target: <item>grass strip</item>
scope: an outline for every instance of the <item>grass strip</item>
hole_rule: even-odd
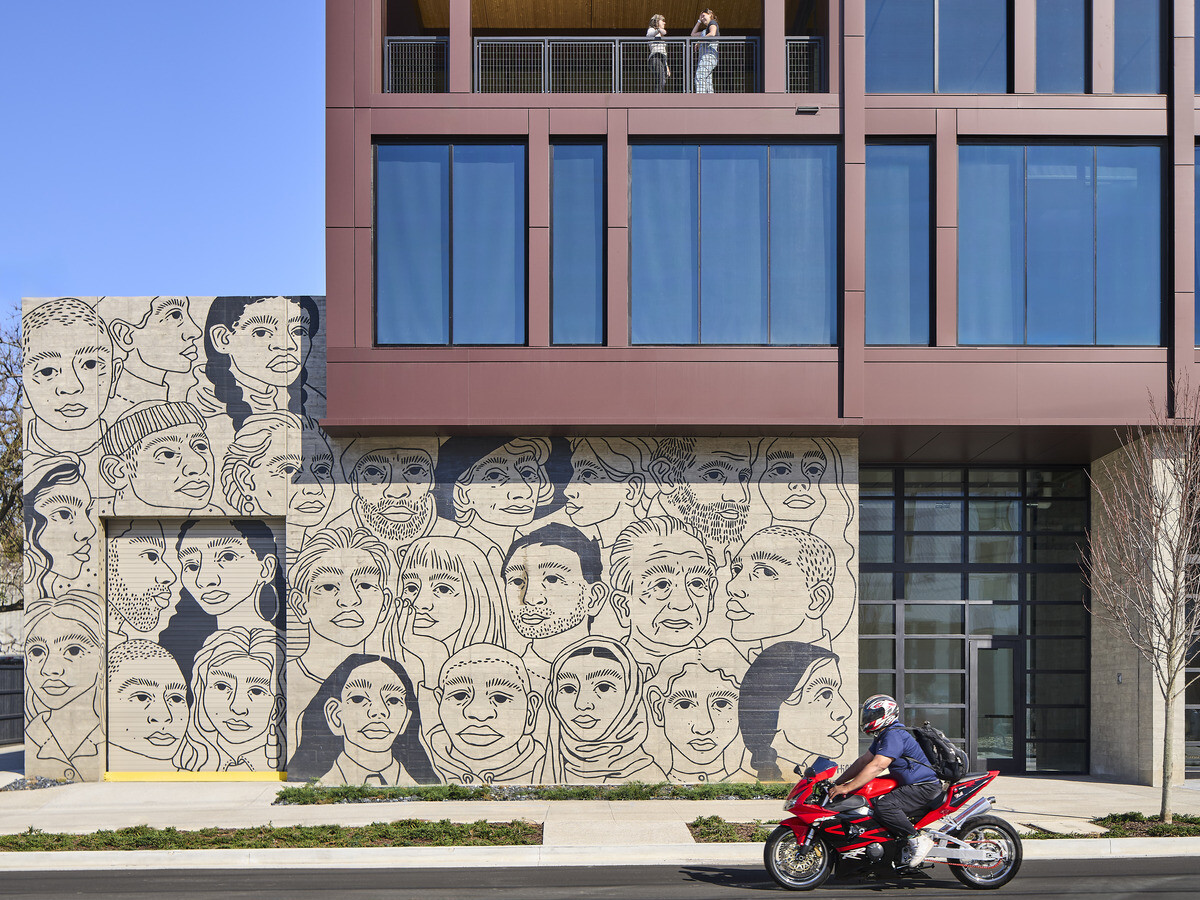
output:
[[[774,826],[764,826],[760,820],[753,823],[731,823],[718,816],[701,816],[688,823],[688,827],[695,841],[701,843],[765,842]]]
[[[1040,840],[1150,837],[1200,837],[1200,816],[1176,814],[1171,825],[1164,824],[1160,817],[1130,812],[1119,814],[1112,814],[1090,820],[1095,825],[1109,830],[1103,834],[1060,834],[1038,829],[1022,835],[1022,840]],[[696,842],[758,842],[765,841],[773,826],[764,826],[762,822],[746,823],[729,822],[718,816],[698,817],[687,824]]]
[[[275,827],[271,825],[242,829],[210,828],[185,832],[172,827],[161,829],[142,826],[79,835],[42,832],[34,828],[17,835],[0,835],[0,851],[73,851],[229,849],[392,847],[429,846],[489,846],[538,845],[542,840],[542,825],[517,820],[500,823],[480,821],[468,824],[408,819],[393,822],[351,827],[336,825]]]
[[[472,787],[445,785],[399,787],[378,787],[361,785],[323,786],[312,784],[284,787],[278,791],[275,803],[282,805],[312,805],[363,802],[440,801],[474,800],[478,801],[557,800],[672,800],[785,799],[793,786],[787,784],[735,783],[683,785],[664,782],[651,784],[631,782],[617,785],[486,786]]]

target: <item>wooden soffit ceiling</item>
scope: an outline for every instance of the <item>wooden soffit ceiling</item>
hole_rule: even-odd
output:
[[[499,29],[528,31],[581,30],[645,32],[651,14],[660,13],[666,17],[668,32],[686,35],[707,3],[698,3],[693,0],[472,0],[472,26],[476,29]],[[734,31],[756,30],[762,28],[762,0],[723,0],[711,3],[722,28]],[[424,27],[432,29],[449,28],[449,4],[444,0],[418,0]]]

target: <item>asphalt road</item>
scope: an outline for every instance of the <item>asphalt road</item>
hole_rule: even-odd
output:
[[[420,869],[409,870],[347,869],[300,870],[40,872],[0,873],[0,895],[7,900],[47,900],[51,898],[169,898],[175,900],[238,900],[242,898],[337,898],[343,900],[374,898],[529,900],[600,898],[635,898],[649,900],[710,900],[717,898],[750,898],[778,891],[763,869],[740,867],[662,867],[556,867],[482,870]],[[830,883],[808,896],[846,898],[945,898],[951,895],[1006,898],[1039,898],[1058,896],[1192,900],[1200,895],[1200,857],[1187,858],[1036,861],[1026,863],[1018,877],[998,893],[978,894],[961,885],[939,866],[928,871],[932,876],[893,882]]]

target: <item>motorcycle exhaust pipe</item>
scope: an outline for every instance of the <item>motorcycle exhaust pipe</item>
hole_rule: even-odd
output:
[[[938,831],[953,830],[972,817],[986,812],[991,809],[995,798],[987,797],[979,797],[967,806],[948,815],[938,822],[935,827]]]

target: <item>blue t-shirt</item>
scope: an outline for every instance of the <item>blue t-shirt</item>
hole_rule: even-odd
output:
[[[939,780],[937,774],[929,764],[927,757],[911,733],[900,723],[894,723],[875,738],[868,750],[874,754],[881,754],[894,760],[889,769],[889,775],[900,785],[907,785]],[[910,757],[918,762],[914,763],[904,757]]]

